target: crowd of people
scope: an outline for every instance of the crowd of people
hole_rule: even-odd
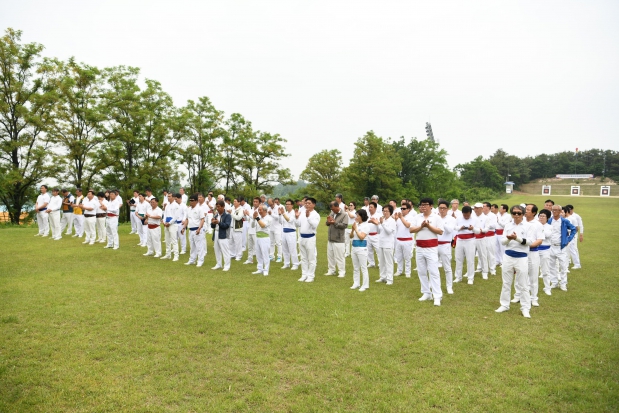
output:
[[[392,200],[381,206],[376,195],[364,199],[362,206],[352,202],[345,204],[341,194],[337,194],[329,205],[330,212],[325,221],[328,231],[327,254],[328,270],[325,275],[345,278],[348,257],[352,263],[353,289],[363,292],[370,287],[368,268],[379,267],[379,279],[374,282],[392,285],[397,276],[411,277],[412,271],[417,271],[421,287],[420,301],[433,301],[435,306],[440,306],[443,292],[439,268],[443,267],[446,293],[454,294],[453,284],[463,282],[474,284],[476,271],[484,279],[497,274],[497,266],[501,267],[503,281],[498,312],[509,311],[511,303],[519,303],[523,317],[530,318],[531,307],[539,307],[539,279],[542,279],[542,291],[549,296],[556,287],[566,292],[570,259],[575,270],[581,268],[577,243],[583,241],[584,224],[572,205],[561,206],[548,199],[541,210],[534,204],[515,205],[480,203],[460,205],[457,199],[450,201],[421,198],[416,212],[410,199]],[[179,261],[179,255],[190,254],[186,265],[203,266],[207,250],[207,234],[211,239],[217,264],[211,270],[230,271],[232,261],[242,261],[246,253],[244,264],[257,264],[254,273],[268,276],[272,264],[282,263],[282,269],[301,270],[300,282],[314,283],[317,263],[316,236],[322,217],[315,211],[316,199],[309,197],[298,200],[287,199],[282,206],[279,198],[254,197],[250,206],[243,197],[232,198],[208,192],[206,197],[200,193],[187,196],[181,187],[178,193],[164,192],[161,201],[148,188],[143,193],[136,190],[126,204],[130,211],[132,233],[139,237],[138,245],[147,249],[143,256]],[[51,240],[62,240],[62,234],[85,239],[83,244],[105,243],[105,248],[119,249],[118,220],[123,201],[117,190],[102,192],[76,190],[76,194],[54,188],[50,197],[47,186],[43,184],[35,205],[39,231],[35,236],[48,237],[51,228]],[[452,269],[452,249],[455,249],[455,269]],[[411,268],[414,255],[416,268]]]

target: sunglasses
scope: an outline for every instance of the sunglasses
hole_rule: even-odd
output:
[[[518,216],[522,215],[522,212],[512,212],[511,215],[515,215]]]
[[[408,208],[406,207],[401,207],[401,210],[408,210]]]

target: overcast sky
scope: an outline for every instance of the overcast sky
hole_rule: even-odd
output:
[[[370,130],[385,138],[414,137],[425,139],[425,122],[431,121],[435,137],[447,151],[450,166],[494,153],[499,148],[519,156],[597,148],[619,150],[619,1],[370,1],[135,1],[4,1],[0,14],[0,27],[23,30],[22,41],[43,43],[45,56],[66,59],[73,56],[79,61],[100,67],[123,65],[140,67],[144,77],[158,80],[180,107],[188,100],[207,95],[227,116],[238,111],[257,129],[279,134],[288,141],[287,151],[292,155],[283,162],[297,178],[311,155],[323,149],[340,149],[345,165],[353,154],[354,142]]]

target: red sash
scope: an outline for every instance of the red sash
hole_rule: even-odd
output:
[[[496,229],[496,235],[502,235],[504,231],[503,229]]]
[[[460,234],[456,236],[458,237],[456,238],[463,239],[470,239],[474,238],[474,234]]]
[[[489,231],[484,235],[487,237],[491,237],[495,235],[495,232],[493,231]]]
[[[437,247],[438,245],[438,239],[429,239],[427,240],[418,240],[416,241],[417,247],[422,248],[428,248]]]
[[[154,229],[159,228],[160,225],[156,224],[148,224],[148,228],[150,229]]]

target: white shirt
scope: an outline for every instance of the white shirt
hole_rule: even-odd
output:
[[[49,204],[50,200],[50,195],[47,193],[43,194],[40,194],[37,198],[36,204],[35,207],[37,209],[42,208],[44,205]]]
[[[378,243],[379,248],[393,248],[394,244],[394,239],[396,231],[396,223],[393,217],[390,216],[388,219],[383,219],[383,223],[381,223],[378,227],[379,236]]]
[[[167,205],[164,211],[164,222],[166,223],[175,224],[177,221],[182,219],[182,214],[180,205],[176,202],[172,202]]]
[[[396,222],[396,238],[412,238],[413,236],[414,235],[410,233],[408,226],[407,228],[402,221],[403,220],[410,224],[410,218],[414,218],[414,216],[411,217],[410,211],[407,215],[397,219]]]
[[[181,197],[181,203],[185,205],[187,205],[188,200],[188,196],[186,194],[182,194]]]
[[[443,222],[439,215],[430,214],[427,218],[422,214],[418,214],[415,218],[411,223],[413,227],[419,227],[427,219],[428,223],[436,228],[443,229]],[[429,228],[425,227],[418,231],[416,237],[417,242],[426,240],[430,240],[434,239],[438,240],[438,235],[431,231]]]
[[[485,215],[486,218],[485,222],[484,231],[485,232],[495,231],[495,230],[497,226],[497,217],[494,213],[490,212],[489,211],[486,215],[482,211],[482,215]]]
[[[233,222],[231,223],[231,227],[233,231],[243,231],[243,227],[237,228],[234,222],[235,221],[244,221],[244,216],[243,211],[244,211],[243,207],[239,205],[239,207],[233,211],[231,215],[232,217]]]
[[[162,200],[163,209],[165,209],[165,208],[169,203],[168,199],[167,198],[167,194],[163,196],[163,202]]]
[[[458,209],[457,208],[454,212],[451,208],[448,212],[448,215],[453,217],[456,219],[460,217],[462,217],[462,211]]]
[[[54,196],[52,196],[48,204],[47,209],[53,212],[56,211],[60,211],[62,207],[62,198],[58,195]]]
[[[547,246],[551,245],[552,229],[551,225],[547,223],[543,225],[543,229],[544,239],[542,243],[542,245],[547,245]]]
[[[98,208],[99,203],[98,199],[94,196],[91,201],[88,197],[85,197],[82,202],[82,208],[84,212],[84,215],[92,215],[96,214],[97,206]],[[94,208],[91,210],[87,210],[86,207],[90,208]]]
[[[506,250],[511,250],[517,252],[525,253],[529,254],[529,246],[532,241],[531,237],[528,235],[530,226],[526,224],[524,218],[523,221],[518,225],[513,222],[508,223],[504,229],[504,233],[501,237],[501,243],[506,246]],[[514,233],[516,233],[518,237],[522,239],[526,239],[526,244],[522,245],[521,243],[516,240],[509,240],[505,237]]]
[[[354,210],[352,211],[345,210],[348,215],[348,224],[350,228],[355,221],[357,213]],[[350,215],[352,214],[353,216],[351,217]]]
[[[138,201],[136,204],[136,210],[135,212],[144,216],[150,207],[150,205],[149,203],[145,201],[141,203],[139,202],[139,198]]]
[[[295,225],[300,228],[300,234],[315,234],[318,226],[320,222],[320,215],[314,210],[310,212],[309,217],[306,217],[306,213],[300,214],[299,218],[295,220]]]
[[[471,215],[472,218],[475,218],[476,222],[475,227],[476,231],[475,232],[476,234],[481,233],[485,233],[486,231],[485,226],[486,228],[486,222],[487,216],[483,214],[483,212],[478,216],[474,211]]]
[[[117,198],[113,200],[105,200],[104,199],[103,204],[107,209],[105,212],[109,214],[119,215],[120,209],[121,205],[122,207],[121,201]]]
[[[296,232],[296,226],[295,211],[293,210],[290,212],[285,211],[283,215],[282,216],[282,228],[295,229]],[[286,217],[288,217],[288,220],[286,220]]]
[[[512,218],[509,212],[506,212],[502,214],[499,213],[497,216],[497,229],[504,229],[507,224],[507,223],[512,222]]]
[[[148,212],[150,216],[151,215],[162,217],[163,213],[162,209],[158,207],[154,209],[152,209]],[[153,225],[159,225],[161,221],[161,218],[157,219],[149,217],[148,220],[148,224]]]
[[[183,203],[179,204],[177,202],[178,207],[177,218],[177,224],[179,224],[183,222],[183,221],[187,219],[188,209],[187,205]]]
[[[260,226],[259,222],[257,220],[256,223],[256,233],[263,233],[268,235],[270,232],[270,225],[271,227],[273,221],[273,217],[267,214],[263,217],[258,216],[259,219],[260,217],[260,222],[261,222],[265,224],[264,228]]]
[[[200,226],[200,221],[204,218],[204,214],[203,209],[196,204],[196,206],[192,208],[193,207],[187,207],[187,219],[188,221],[187,228],[196,228]]]
[[[458,236],[459,235],[469,235],[474,234],[474,230],[467,229],[471,226],[475,229],[476,224],[476,220],[473,213],[472,212],[469,218],[470,219],[465,219],[464,216],[459,217],[456,221],[456,227]],[[466,229],[461,229],[462,227],[466,227]]]
[[[369,229],[369,224],[368,222],[364,222],[362,223],[357,225],[357,231],[360,232],[367,234],[365,239],[367,242],[367,236]],[[366,246],[362,247],[357,247],[353,246],[353,250],[355,251],[359,251],[366,250],[367,248],[367,243],[366,241]],[[353,236],[353,240],[359,240],[358,236],[356,231]]]
[[[439,241],[451,241],[456,233],[456,219],[451,216],[448,212],[444,218],[439,216],[442,221],[443,225],[443,234],[439,235],[438,238]]]
[[[573,225],[578,227],[580,234],[583,234],[584,232],[584,228],[582,219],[578,213],[573,212],[571,216],[571,217],[575,217],[577,223],[573,223]]]
[[[269,215],[273,218],[271,224],[271,231],[274,232],[280,230],[281,230],[281,215],[279,209],[281,205],[274,204],[273,208],[269,207],[267,211]]]
[[[105,198],[99,200],[97,196],[97,207],[96,212],[97,214],[101,214],[106,213],[101,207],[101,206],[105,200]]]
[[[561,219],[556,220],[553,218],[551,225],[550,223],[552,230],[551,241],[551,245],[560,245],[561,243]]]
[[[532,243],[538,240],[544,240],[545,236],[544,235],[544,229],[541,223],[536,219],[532,221],[526,221],[526,219],[525,217],[524,221],[530,226],[528,236],[531,237],[531,243]]]
[[[131,211],[135,211],[136,210],[136,206],[139,202],[139,197],[134,197],[132,198],[134,202],[134,204],[129,206]]]

